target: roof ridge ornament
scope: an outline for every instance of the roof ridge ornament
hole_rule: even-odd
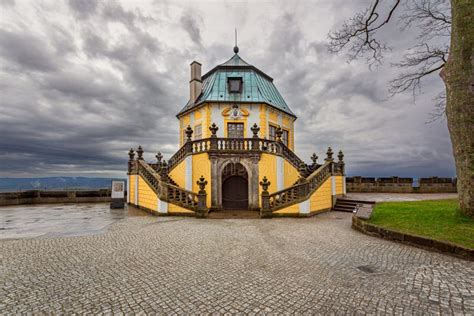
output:
[[[237,45],[237,30],[235,27],[235,45],[233,49],[233,50],[236,55],[239,51],[239,49]]]

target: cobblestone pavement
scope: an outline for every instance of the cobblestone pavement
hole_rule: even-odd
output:
[[[294,218],[233,220],[204,219],[169,217],[127,217],[112,224],[104,233],[84,236],[66,237],[47,237],[0,240],[0,314],[27,312],[42,313],[98,312],[119,313],[152,312],[168,314],[211,313],[375,313],[414,314],[431,313],[454,314],[474,314],[474,264],[464,260],[364,235],[350,229],[350,214],[332,212],[310,218],[300,219]]]
[[[458,197],[457,193],[348,193],[345,198],[351,199],[373,201],[377,202],[402,201],[413,201],[428,200],[451,199],[455,199]]]

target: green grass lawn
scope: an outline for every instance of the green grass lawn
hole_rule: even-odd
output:
[[[370,223],[401,232],[427,237],[440,241],[444,241],[460,245],[469,248],[474,249],[474,219],[463,215],[459,211],[457,200],[453,199],[447,200],[439,200],[400,202],[392,202],[378,203],[369,221]]]

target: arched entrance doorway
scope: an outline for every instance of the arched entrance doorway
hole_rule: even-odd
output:
[[[238,163],[230,163],[223,168],[222,177],[222,206],[224,210],[247,210],[249,205],[248,194],[248,174],[245,168],[242,164]]]

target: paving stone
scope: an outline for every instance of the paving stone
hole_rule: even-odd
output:
[[[351,229],[351,214],[339,213],[327,213],[312,218],[298,219],[286,218],[267,220],[254,219],[203,220],[191,218],[125,217],[108,226],[104,233],[82,236],[53,236],[0,240],[0,314],[32,313],[63,314],[77,313],[134,314],[278,314],[285,313],[308,314],[321,313],[344,314],[390,313],[397,314],[474,314],[474,263],[461,259],[361,234]]]

